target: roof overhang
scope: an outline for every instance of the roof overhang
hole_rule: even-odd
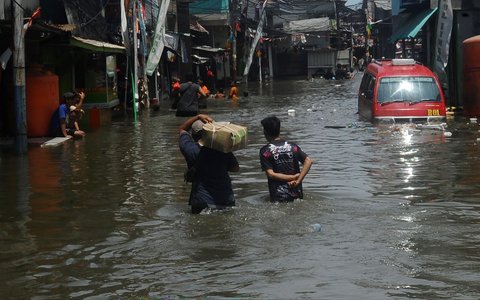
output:
[[[201,14],[195,14],[194,16],[201,22],[203,26],[219,26],[228,25],[229,15],[227,12],[225,13],[221,13]]]
[[[389,39],[392,44],[398,40],[415,38],[418,33],[427,22],[437,10],[437,8],[432,9],[428,8],[421,11],[417,13],[409,15],[409,17],[399,26],[394,31]]]
[[[208,57],[204,57],[197,55],[193,54],[195,55],[192,55],[192,61],[193,63],[198,65],[208,63],[206,62],[210,61],[210,58]]]
[[[290,21],[285,24],[284,27],[285,32],[292,33],[299,32],[297,33],[308,32],[313,32],[328,31],[332,29],[331,22],[327,16],[322,18],[316,18]]]
[[[225,49],[221,48],[215,48],[207,46],[198,46],[196,47],[192,47],[192,49],[202,51],[213,53],[220,53],[225,51]]]
[[[96,40],[80,38],[81,37],[72,36],[70,39],[70,43],[73,47],[74,46],[97,52],[114,53],[124,53],[125,51],[125,47],[118,45]]]

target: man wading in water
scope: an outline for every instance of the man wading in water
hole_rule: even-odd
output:
[[[298,145],[289,142],[279,137],[280,133],[280,121],[275,115],[262,120],[261,123],[264,129],[264,135],[269,143],[260,149],[260,159],[262,170],[267,174],[270,197],[271,201],[278,202],[290,202],[294,200],[303,198],[302,181],[309,171],[313,162],[302,150]],[[304,165],[300,172],[300,163]]]
[[[197,115],[199,110],[199,95],[205,97],[206,95],[202,89],[199,85],[193,82],[193,74],[189,73],[186,77],[188,82],[181,84],[179,91],[180,98],[177,104],[176,109],[176,116],[181,116],[188,117]]]
[[[213,122],[213,119],[206,115],[200,114],[185,121],[179,128],[179,147],[187,163],[188,169],[185,175],[185,180],[192,183],[192,187],[189,200],[192,213],[198,213],[207,208],[219,210],[236,205],[229,172],[239,172],[239,165],[237,160],[232,152],[224,153],[207,147],[202,145],[201,140],[204,123]]]

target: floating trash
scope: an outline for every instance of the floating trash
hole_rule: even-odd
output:
[[[452,135],[452,133],[447,131],[445,131],[444,134],[445,137],[451,137]]]
[[[309,231],[312,232],[320,232],[321,230],[321,225],[317,223],[313,224],[309,226]]]
[[[289,116],[295,116],[296,115],[296,111],[293,109],[289,109],[287,112]]]
[[[416,125],[416,129],[420,129],[435,130],[445,130],[446,123],[442,123],[440,124],[418,124]]]

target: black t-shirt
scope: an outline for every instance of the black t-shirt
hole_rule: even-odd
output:
[[[284,140],[278,140],[262,147],[260,151],[260,159],[262,170],[264,171],[271,169],[276,173],[280,173],[290,175],[300,173],[300,163],[303,164],[307,156],[298,145]],[[288,182],[280,181],[274,179],[268,178],[268,183],[271,200],[280,202],[291,201],[303,198],[302,186],[300,185],[294,188],[288,187]]]

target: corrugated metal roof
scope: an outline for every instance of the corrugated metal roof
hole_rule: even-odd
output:
[[[330,25],[330,20],[327,16],[323,18],[316,18],[300,20],[287,22],[284,27],[285,32],[309,32],[328,31],[332,29]]]

